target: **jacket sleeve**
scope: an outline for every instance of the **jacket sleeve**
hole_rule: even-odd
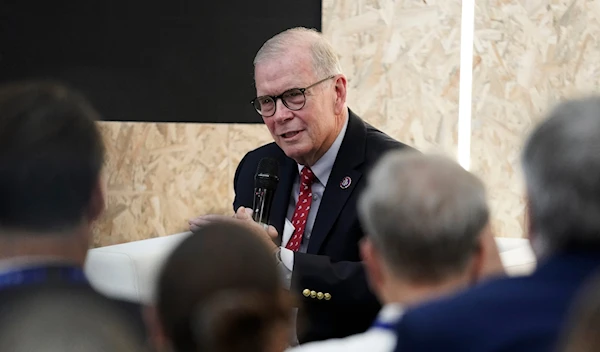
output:
[[[292,289],[303,299],[304,303],[311,303],[317,301],[320,297],[319,293],[323,294],[322,301],[329,300],[328,304],[337,305],[377,305],[378,301],[374,295],[369,289],[363,263],[359,262],[343,261],[332,263],[328,256],[317,255],[295,252],[294,265],[292,277]],[[318,296],[315,298],[310,295],[312,291],[316,292]],[[308,292],[309,296],[305,296]]]
[[[252,187],[252,176],[248,179],[247,171],[244,165],[248,157],[247,153],[242,159],[238,165],[234,177],[234,190],[235,194],[233,204],[233,211],[235,212],[240,206],[251,207],[252,205],[252,193],[253,189],[247,187]]]

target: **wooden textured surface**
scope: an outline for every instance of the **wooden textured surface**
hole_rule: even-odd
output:
[[[269,140],[270,136],[262,125],[177,124],[101,122],[100,127],[106,142],[108,156],[105,171],[105,180],[107,192],[107,205],[105,213],[95,226],[94,246],[101,246],[166,235],[188,230],[187,220],[199,214],[214,213],[226,214],[232,211],[233,189],[233,173],[244,152]]]
[[[522,237],[524,233],[524,194],[519,158],[526,135],[553,105],[564,98],[580,96],[598,92],[600,69],[600,1],[569,0],[487,0],[476,1],[474,47],[475,62],[480,62],[474,69],[473,94],[472,156],[471,169],[486,182],[492,207],[494,226],[497,235],[511,237]]]

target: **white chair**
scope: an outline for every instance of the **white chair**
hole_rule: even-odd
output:
[[[502,262],[508,275],[515,276],[528,274],[534,270],[536,265],[536,259],[528,239],[516,238],[505,238],[497,237],[496,240]]]
[[[101,292],[109,296],[144,303],[149,303],[153,301],[155,288],[160,269],[165,259],[178,244],[192,232],[186,232],[167,236],[96,248],[89,250],[85,266],[85,271],[90,281],[91,285]]]
[[[150,303],[154,301],[155,288],[160,269],[166,258],[177,245],[192,232],[186,232],[168,236],[149,239],[91,249],[88,253],[85,270],[91,284],[99,291],[109,296],[145,303]],[[502,261],[509,275],[520,275],[530,273],[535,266],[536,261],[528,240],[519,238],[496,238]]]

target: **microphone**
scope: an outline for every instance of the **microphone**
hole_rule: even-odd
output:
[[[272,158],[262,158],[259,162],[255,176],[255,182],[253,206],[253,220],[261,224],[266,228],[269,224],[269,218],[274,195],[276,189],[279,181],[279,166],[277,160]]]

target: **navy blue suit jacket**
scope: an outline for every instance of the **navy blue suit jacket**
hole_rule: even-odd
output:
[[[291,290],[301,298],[300,317],[298,336],[300,342],[304,342],[346,336],[364,331],[369,327],[381,307],[368,287],[359,252],[359,242],[364,235],[362,228],[358,221],[356,205],[357,199],[365,184],[365,175],[384,152],[394,149],[409,148],[366,123],[349,110],[349,120],[347,129],[329,178],[312,231],[307,253],[295,253]],[[237,167],[234,183],[235,193],[234,210],[241,206],[253,207],[254,177],[259,162],[262,158],[269,157],[278,159],[280,180],[275,193],[269,221],[281,236],[287,212],[294,180],[299,176],[296,162],[290,158],[273,142],[246,154]],[[305,297],[301,294],[304,289],[331,294],[330,300]],[[347,176],[352,179],[350,186],[346,189],[340,188],[340,182]]]
[[[429,303],[410,311],[403,317],[398,326],[398,344],[395,351],[449,351],[472,352],[525,351],[529,352],[544,351],[553,351],[567,319],[570,307],[580,290],[587,280],[600,266],[600,250],[593,251],[572,250],[557,254],[540,263],[537,270],[529,276],[497,279],[484,284],[456,296]]]

